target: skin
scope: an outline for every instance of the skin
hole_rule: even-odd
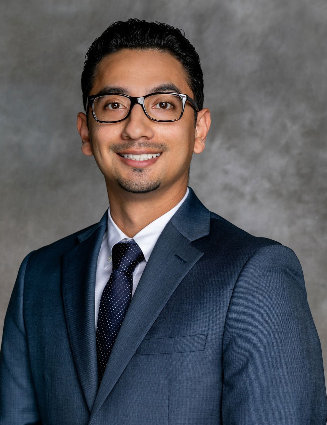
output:
[[[174,207],[184,196],[187,188],[190,165],[193,153],[199,154],[203,152],[206,138],[211,122],[209,109],[202,109],[198,114],[195,123],[194,111],[190,105],[186,104],[183,117],[178,121],[171,123],[159,123],[149,120],[145,115],[140,105],[135,105],[127,119],[121,122],[108,124],[96,122],[88,110],[88,119],[82,111],[77,116],[77,128],[82,140],[82,154],[94,157],[105,179],[112,218],[118,226],[127,236],[132,237],[150,223]],[[108,87],[118,87],[123,89],[126,94],[133,96],[141,96],[156,91],[157,86],[174,84],[181,93],[187,94],[194,99],[194,95],[188,84],[187,75],[181,63],[169,53],[152,49],[142,50],[124,49],[103,58],[97,66],[93,85],[90,95],[94,95]],[[123,158],[122,154],[152,154],[160,152],[160,157],[146,161],[139,161]]]

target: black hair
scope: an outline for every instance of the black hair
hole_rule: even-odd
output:
[[[194,99],[199,109],[203,109],[203,76],[199,56],[194,47],[185,36],[184,31],[164,23],[156,22],[148,22],[144,20],[134,19],[130,19],[126,21],[118,21],[113,23],[97,38],[93,42],[86,54],[81,80],[84,108],[86,108],[87,98],[92,88],[97,64],[107,55],[118,51],[125,48],[132,49],[155,49],[169,52],[183,65],[188,77],[188,83],[194,95]]]

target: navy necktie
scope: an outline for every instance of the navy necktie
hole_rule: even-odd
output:
[[[114,343],[121,326],[131,300],[133,283],[133,273],[136,266],[144,260],[143,252],[133,239],[128,241],[115,244],[112,250],[112,272],[110,278],[103,291],[100,302],[97,326],[96,338],[99,383],[103,375]]]

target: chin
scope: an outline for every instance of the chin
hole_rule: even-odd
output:
[[[131,193],[146,193],[151,192],[157,190],[160,186],[160,182],[156,181],[152,182],[137,182],[128,180],[124,180],[120,179],[118,182],[119,186],[124,190]]]

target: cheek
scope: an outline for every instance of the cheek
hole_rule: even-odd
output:
[[[105,140],[106,140],[108,131],[104,125],[94,125],[94,127],[92,129],[92,137],[94,141],[94,142],[101,143]]]
[[[158,131],[157,132],[157,140],[167,144],[172,149],[185,152],[185,150],[191,149],[193,152],[193,148],[195,137],[195,128],[190,125],[182,125],[181,121],[169,126],[168,125]]]
[[[192,156],[193,153],[195,136],[194,128],[190,128],[186,126],[181,129],[181,130],[175,139],[176,148],[180,154],[182,159],[189,161]]]
[[[120,140],[120,132],[114,127],[108,127],[104,124],[102,125],[95,125],[92,130],[91,133],[91,139],[93,147],[93,149],[100,150],[104,149],[105,148],[107,149],[113,143],[115,143]]]

